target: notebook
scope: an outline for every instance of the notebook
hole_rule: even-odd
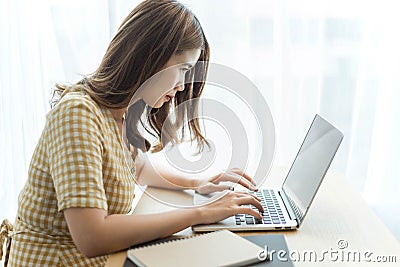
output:
[[[192,226],[192,229],[197,232],[212,231],[226,229],[231,231],[282,230],[287,230],[299,228],[305,217],[328,169],[343,139],[343,134],[336,128],[321,116],[316,114],[295,158],[283,184],[281,188],[261,188],[253,194],[260,198],[264,209],[263,218],[259,219],[247,214],[238,214],[215,224],[201,225]],[[196,193],[194,199],[196,206],[209,200],[208,196],[203,196]],[[258,211],[255,207],[250,205],[254,210]]]
[[[262,248],[255,244],[227,230],[223,230],[170,241],[166,242],[128,250],[127,258],[138,266],[146,266],[150,267],[157,266],[180,266],[184,267],[189,266],[194,267],[199,266],[244,266],[259,262],[258,256]]]
[[[257,234],[259,235],[242,236],[243,238],[252,242],[253,243],[258,245],[263,248],[268,250],[269,259],[264,261],[258,262],[248,265],[249,266],[259,267],[263,266],[276,267],[294,267],[289,254],[289,250],[286,243],[285,236],[281,234]],[[135,248],[142,247],[148,245],[160,243],[178,239],[179,237],[174,236],[170,236],[170,237],[159,239],[131,247]],[[139,267],[127,258],[123,266],[126,267]],[[280,251],[284,251],[287,253],[282,256]]]

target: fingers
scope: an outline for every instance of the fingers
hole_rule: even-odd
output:
[[[243,171],[238,168],[234,168],[229,171],[231,171],[243,177],[255,186],[256,186],[256,184],[254,180],[247,174],[243,172]]]
[[[244,192],[238,192],[230,191],[221,198],[219,198],[205,205],[203,208],[207,209],[210,215],[207,218],[206,222],[209,223],[219,221],[236,214],[248,214],[254,216],[255,218],[262,219],[262,215],[259,213],[264,211],[261,204],[259,199],[254,196]]]
[[[230,190],[231,188],[231,186],[227,185],[221,185],[212,183],[208,183],[207,185],[201,186],[196,189],[197,192],[201,194],[208,194],[216,192],[220,192],[226,190]]]
[[[214,183],[227,182],[225,181],[237,183],[246,188],[253,191],[257,191],[258,190],[255,186],[252,179],[246,174],[247,178],[243,176],[241,176],[239,171],[237,171],[238,173],[231,171],[226,172],[222,173],[211,180]]]
[[[251,194],[247,192],[239,192],[241,191],[237,192],[239,194],[243,196],[250,196],[254,198],[259,201],[260,201],[262,200],[253,194]]]
[[[259,199],[257,197],[250,195],[245,196],[241,197],[239,201],[239,205],[246,205],[250,204],[254,206],[261,212],[265,211],[264,210],[261,204]]]
[[[254,191],[258,191],[258,188],[253,184],[249,181],[241,178],[243,177],[241,176],[239,176],[239,178],[238,183],[244,187],[250,190]]]
[[[262,215],[251,208],[249,207],[241,206],[238,210],[237,214],[248,214],[254,216],[255,218],[262,219]]]
[[[232,190],[233,190],[233,187],[228,185],[216,185],[215,187],[216,191]]]
[[[236,201],[236,205],[238,205],[237,209],[235,213],[237,214],[242,213],[244,213],[252,215],[257,218],[261,219],[262,217],[259,212],[258,212],[250,207],[246,206],[247,205],[252,205],[256,207],[260,212],[264,212],[264,210],[260,202],[260,199],[253,195],[243,192],[230,192],[232,193],[228,193],[228,195],[236,197],[237,203]]]

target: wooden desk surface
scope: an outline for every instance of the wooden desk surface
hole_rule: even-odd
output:
[[[398,263],[386,263],[386,266],[397,266],[400,261],[400,244],[383,223],[366,204],[359,194],[350,188],[340,173],[330,171],[326,176],[303,223],[299,229],[294,231],[244,232],[240,235],[251,235],[265,233],[275,234],[279,233],[285,235],[289,251],[295,259],[294,266],[308,266],[315,260],[315,256],[310,260],[310,252],[315,253],[317,260],[325,258],[317,265],[330,266],[339,264],[345,266],[374,266],[378,264],[374,261],[394,261]],[[133,213],[140,214],[160,212],[174,209],[153,199],[149,195],[157,196],[163,200],[170,203],[191,205],[193,196],[188,192],[174,191],[149,187],[143,195]],[[106,266],[122,267],[126,257],[126,252],[121,252],[112,255],[109,259]],[[285,170],[278,169],[271,172],[270,179],[265,182],[269,185],[280,185],[284,177]],[[176,234],[180,235],[189,235],[193,234],[190,227]],[[361,256],[358,263],[358,258],[351,253],[356,253]]]

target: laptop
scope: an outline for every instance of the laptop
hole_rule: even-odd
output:
[[[314,118],[281,188],[261,188],[256,192],[250,192],[262,200],[264,210],[262,221],[250,215],[244,214],[239,214],[228,218],[215,224],[199,225],[192,226],[192,231],[199,232],[214,231],[224,229],[235,231],[277,230],[296,229],[300,227],[307,213],[323,179],[343,139],[343,134],[326,120],[317,114]],[[199,204],[210,197],[195,193],[194,200],[194,204]],[[249,205],[254,209],[258,211],[254,206]]]

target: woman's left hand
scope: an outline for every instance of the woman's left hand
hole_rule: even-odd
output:
[[[215,192],[231,189],[231,186],[222,184],[219,182],[230,182],[237,183],[248,189],[253,191],[257,191],[256,185],[252,178],[248,175],[238,168],[232,168],[232,169],[222,172],[219,174],[210,178],[199,181],[198,185],[195,189],[198,193],[203,194],[209,194]]]

